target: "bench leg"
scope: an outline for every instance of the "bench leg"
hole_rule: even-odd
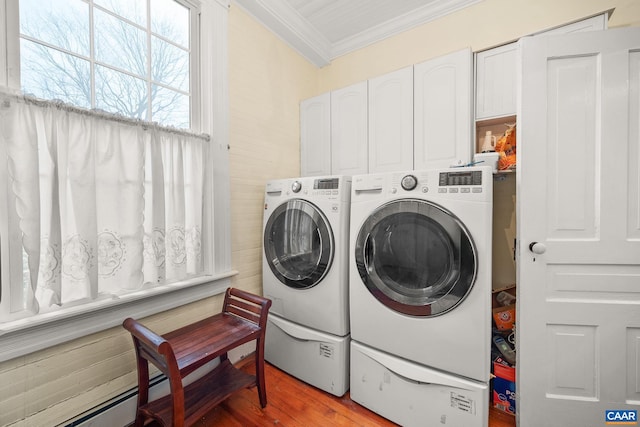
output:
[[[264,343],[262,339],[258,339],[256,343],[255,363],[256,373],[256,380],[260,403],[262,408],[265,408],[267,404],[266,388],[265,384],[264,361]]]
[[[146,419],[146,417],[140,413],[138,413],[135,420],[134,425],[134,427],[143,427],[145,423]]]

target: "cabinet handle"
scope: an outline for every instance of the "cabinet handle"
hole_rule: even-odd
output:
[[[536,254],[542,254],[546,252],[546,247],[543,243],[535,242],[531,242],[529,246],[530,251]]]

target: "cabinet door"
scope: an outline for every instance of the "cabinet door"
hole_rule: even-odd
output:
[[[300,105],[300,134],[301,176],[308,176],[331,175],[330,127],[331,125],[330,114],[330,93],[327,93],[302,101]]]
[[[367,99],[367,82],[363,81],[345,88],[331,92],[331,174],[336,175],[347,175],[366,174],[368,170],[368,158]]]
[[[413,67],[410,66],[388,74],[369,80],[369,96],[368,100],[369,110],[368,124],[369,134],[369,173],[413,169]]]
[[[516,85],[517,43],[513,43],[476,53],[476,119],[480,120],[495,117],[515,115],[516,111]]]
[[[476,120],[482,120],[495,117],[512,116],[516,114],[516,85],[517,43],[513,43],[476,53]],[[607,29],[607,13],[596,16],[535,34],[535,36],[564,34]]]
[[[455,165],[469,164],[472,154],[472,51],[468,48],[415,65],[414,72],[414,169],[445,168]]]

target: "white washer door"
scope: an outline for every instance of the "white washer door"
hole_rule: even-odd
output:
[[[293,199],[277,207],[270,216],[265,226],[264,237],[264,249],[267,262],[271,270],[278,280],[287,286],[296,289],[304,289],[312,287],[319,283],[330,269],[334,253],[334,242],[333,233],[328,221],[322,212],[313,204],[307,201],[299,199]]]
[[[401,199],[382,205],[371,214],[360,229],[355,246],[355,259],[358,272],[364,284],[372,295],[387,307],[404,314],[429,317],[443,314],[453,309],[465,299],[475,282],[477,267],[477,256],[470,234],[457,217],[439,205],[420,199]]]

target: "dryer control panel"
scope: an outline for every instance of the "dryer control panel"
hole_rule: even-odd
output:
[[[482,171],[478,170],[472,171],[455,171],[439,172],[439,186],[456,186],[463,185],[467,186],[474,185],[482,185]]]
[[[491,201],[493,190],[493,176],[491,168],[487,166],[475,166],[473,167],[423,170],[413,170],[361,175],[353,176],[351,203],[358,203],[362,201],[373,200],[389,197],[411,197],[426,198],[433,200]]]

